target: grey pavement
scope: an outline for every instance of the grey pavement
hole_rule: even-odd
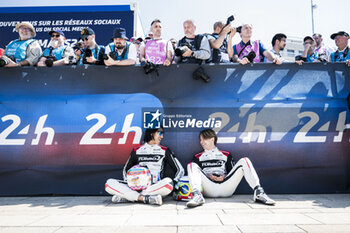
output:
[[[231,198],[208,198],[203,206],[192,209],[187,209],[184,202],[177,202],[168,197],[164,200],[163,206],[155,206],[138,203],[125,203],[115,204],[111,202],[111,196],[79,196],[69,197],[65,196],[43,197],[0,197],[0,233],[20,232],[31,233],[61,233],[65,232],[72,233],[107,233],[111,232],[144,233],[150,232],[155,233],[196,233],[257,232],[343,232],[350,233],[350,194],[316,194],[314,195],[269,195],[278,202],[275,206],[270,206],[254,203],[251,195],[235,195]]]

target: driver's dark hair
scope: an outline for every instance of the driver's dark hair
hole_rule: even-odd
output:
[[[144,134],[143,141],[147,143],[152,140],[154,139],[154,135],[159,129],[163,129],[162,125],[160,128],[152,128],[146,129],[145,133]]]
[[[284,37],[286,40],[287,36],[286,35],[282,33],[280,33],[276,34],[272,39],[272,43],[271,41],[272,45],[273,46],[274,46],[276,42],[276,40],[281,41]]]
[[[216,145],[218,137],[217,136],[214,130],[210,129],[204,129],[206,130],[202,130],[199,135],[200,136],[201,136],[205,139],[215,138],[214,139],[214,145]]]

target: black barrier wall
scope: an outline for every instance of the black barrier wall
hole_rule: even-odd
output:
[[[198,65],[175,65],[159,68],[159,76],[154,73],[145,76],[142,67],[99,67],[95,66],[39,68],[32,67],[14,68],[1,68],[0,76],[0,195],[63,194],[104,195],[104,183],[109,177],[122,178],[121,171],[133,147],[140,145],[144,126],[161,124],[165,127],[165,134],[162,144],[170,147],[185,167],[195,153],[201,151],[198,138],[199,131],[205,128],[215,128],[219,137],[218,148],[231,151],[236,160],[244,156],[251,158],[265,189],[269,193],[348,193],[350,181],[349,103],[350,83],[349,68],[340,64],[306,64],[300,67],[295,64],[285,64],[278,66],[272,64],[236,65],[205,65],[204,70],[211,79],[209,83],[193,79],[192,75]],[[251,193],[243,180],[236,193]],[[152,114],[159,114],[155,120]]]

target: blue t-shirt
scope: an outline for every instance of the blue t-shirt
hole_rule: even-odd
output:
[[[346,61],[350,59],[350,54],[348,46],[347,48],[345,48],[342,52],[338,51],[332,53],[331,56],[331,61],[334,62],[342,62]],[[346,57],[345,54],[346,50],[347,52]]]
[[[306,57],[307,61],[305,62],[315,62],[318,58],[318,53],[314,52],[312,55],[308,55],[307,53],[307,59]]]

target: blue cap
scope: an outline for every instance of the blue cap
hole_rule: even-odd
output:
[[[50,36],[54,33],[57,33],[63,36],[64,37],[65,37],[64,33],[60,30],[59,29],[57,30],[53,30],[48,33]]]

